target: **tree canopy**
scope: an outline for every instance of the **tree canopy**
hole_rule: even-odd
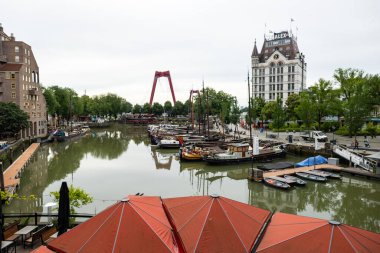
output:
[[[29,126],[28,120],[29,118],[28,114],[20,109],[16,104],[12,103],[6,103],[0,102],[0,133],[9,133],[13,135],[19,132],[21,129],[26,128]]]

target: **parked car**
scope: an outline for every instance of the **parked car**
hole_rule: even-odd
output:
[[[316,138],[319,142],[327,142],[328,140],[328,136],[327,138],[326,134],[321,131],[310,131],[303,133],[299,136],[303,139],[308,141],[312,141]]]

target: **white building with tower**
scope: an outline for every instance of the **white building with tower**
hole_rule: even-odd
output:
[[[284,104],[290,94],[297,93],[297,94],[304,90],[306,86],[306,64],[304,55],[299,50],[297,43],[297,38],[287,31],[283,31],[278,33],[273,33],[268,36],[264,36],[264,42],[260,54],[257,48],[255,40],[254,48],[251,56],[252,64],[252,98],[261,97],[266,101],[275,101],[278,97],[282,99]]]

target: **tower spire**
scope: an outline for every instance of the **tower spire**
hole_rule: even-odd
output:
[[[258,53],[256,42],[256,39],[255,39],[253,52],[252,53],[252,57],[258,57],[259,54]]]

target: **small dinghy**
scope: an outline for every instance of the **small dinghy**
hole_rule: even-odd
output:
[[[300,186],[305,186],[306,184],[307,183],[303,180],[297,177],[292,176],[288,175],[284,175],[284,178],[287,179],[295,181],[295,185],[296,184]]]
[[[279,188],[282,189],[289,189],[291,186],[288,184],[272,178],[264,178],[263,181],[264,183],[273,187]]]
[[[321,182],[325,182],[327,181],[326,177],[320,176],[317,175],[304,172],[297,172],[296,175],[301,178],[314,181]]]
[[[341,179],[341,176],[338,174],[333,173],[325,171],[317,170],[311,170],[311,172],[320,174],[321,176],[326,177],[332,178],[335,179]]]

